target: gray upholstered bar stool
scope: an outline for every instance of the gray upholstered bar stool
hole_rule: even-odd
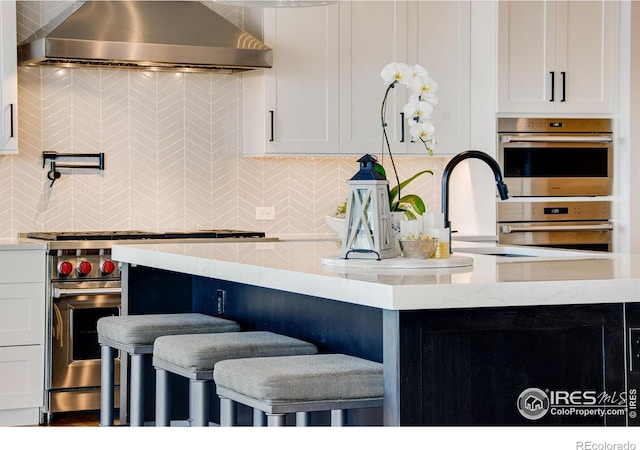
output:
[[[311,354],[317,353],[317,349],[313,344],[294,338],[264,331],[248,331],[235,333],[164,336],[156,339],[153,352],[153,364],[156,370],[156,426],[168,426],[170,422],[170,383],[169,372],[189,379],[189,416],[191,426],[207,426],[209,422],[209,408],[210,388],[212,384],[214,365],[221,360],[240,358],[257,358],[271,356]],[[253,419],[259,421],[260,416]]]
[[[305,426],[309,424],[309,412],[331,410],[331,426],[342,426],[346,424],[346,411],[350,409],[376,407],[383,406],[383,371],[382,364],[351,356],[340,354],[318,354],[310,355],[228,360],[217,363],[214,370],[214,377],[220,402],[221,426],[229,426],[234,424],[236,402],[266,413],[268,426],[284,426],[287,413],[296,413],[296,426]]]
[[[218,317],[195,313],[176,313],[172,314],[153,314],[103,317],[98,320],[97,325],[98,341],[101,346],[101,393],[100,426],[114,426],[114,366],[115,350],[121,350],[129,355],[131,362],[130,397],[130,426],[142,426],[144,422],[144,355],[152,355],[154,340],[160,336],[190,333],[222,333],[239,331],[240,327],[236,322]]]

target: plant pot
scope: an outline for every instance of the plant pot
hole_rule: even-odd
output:
[[[325,215],[325,222],[331,229],[333,231],[337,234],[339,238],[342,238],[345,219],[333,216]]]

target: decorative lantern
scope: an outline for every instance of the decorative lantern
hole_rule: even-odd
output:
[[[398,256],[392,233],[388,181],[375,169],[376,157],[367,154],[359,159],[360,169],[347,183],[349,187],[345,220],[342,241],[341,257],[345,259],[354,258],[377,259],[390,258]]]

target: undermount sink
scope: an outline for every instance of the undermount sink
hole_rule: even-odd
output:
[[[505,246],[492,246],[480,247],[468,246],[453,247],[453,254],[463,253],[481,255],[486,255],[513,260],[549,260],[569,259],[573,260],[578,259],[594,259],[608,256],[607,253],[579,251],[571,250],[543,248],[537,247]]]

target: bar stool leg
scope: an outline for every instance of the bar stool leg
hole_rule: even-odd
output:
[[[170,426],[170,379],[169,374],[166,370],[156,369],[156,403],[155,422],[158,427]]]
[[[263,411],[260,410],[256,408],[253,408],[253,426],[256,427],[264,427],[266,424],[266,417]]]
[[[346,425],[346,410],[331,410],[331,426],[341,427]]]
[[[296,426],[299,427],[305,427],[309,426],[310,422],[310,413],[308,412],[297,412],[296,415]]]
[[[224,397],[220,397],[220,426],[224,427],[228,427],[236,425],[236,403],[230,399]]]
[[[100,407],[100,426],[114,426],[114,362],[115,350],[107,345],[101,345],[101,392],[100,396],[101,400]]]
[[[267,426],[285,426],[286,420],[286,415],[284,414],[267,414]]]
[[[130,426],[144,426],[144,361],[143,354],[131,354],[131,387],[130,391],[131,395],[130,418]]]
[[[208,426],[209,410],[209,383],[205,380],[192,380],[190,382],[190,416],[192,421],[191,426]]]

